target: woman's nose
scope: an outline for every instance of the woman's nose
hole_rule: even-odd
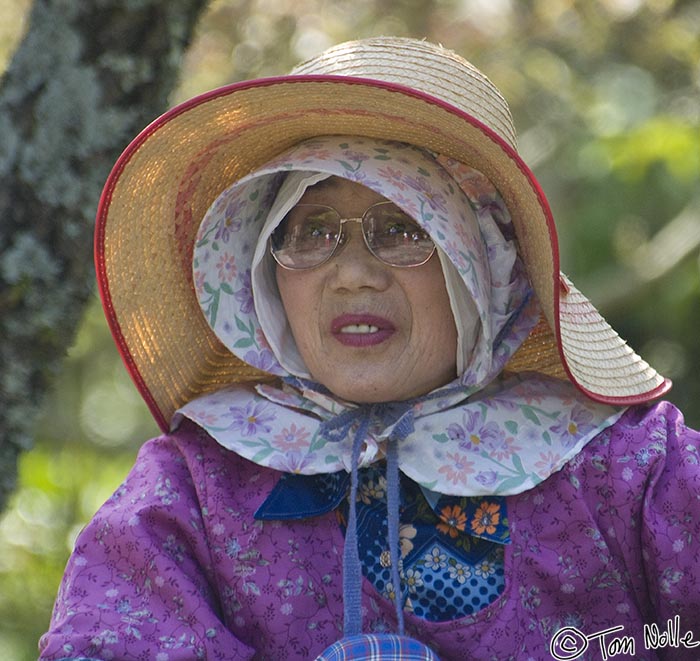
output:
[[[365,288],[371,288],[381,291],[389,286],[391,278],[391,267],[374,256],[366,245],[362,232],[361,224],[354,223],[344,223],[343,230],[342,242],[329,262],[331,270],[330,280],[331,286],[337,289],[355,290]]]

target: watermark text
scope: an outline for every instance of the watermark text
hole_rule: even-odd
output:
[[[550,642],[550,654],[558,661],[572,661],[579,658],[584,654],[591,644],[598,645],[603,661],[623,654],[632,656],[636,654],[636,642],[634,637],[624,634],[624,625],[619,625],[592,633],[587,635],[575,627],[570,626],[559,629]],[[681,632],[680,616],[677,615],[666,621],[666,627],[662,629],[656,623],[644,625],[643,636],[643,645],[646,650],[654,650],[670,648],[683,648],[688,649],[700,646],[700,640],[696,640],[692,631]]]

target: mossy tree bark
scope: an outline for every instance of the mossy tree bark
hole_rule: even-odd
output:
[[[31,446],[35,420],[45,394],[72,339],[93,286],[92,233],[95,212],[104,179],[127,141],[165,108],[177,78],[182,58],[207,0],[35,0],[25,36],[0,84],[0,511],[16,481],[18,453]]]

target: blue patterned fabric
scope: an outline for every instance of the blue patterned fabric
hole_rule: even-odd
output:
[[[317,657],[315,661],[440,661],[434,652],[420,642],[407,637],[388,634],[365,634],[346,637],[336,642]]]
[[[446,496],[425,490],[402,474],[400,496],[401,509],[399,534],[402,559],[400,569],[404,609],[428,621],[448,621],[477,612],[498,598],[504,587],[503,546],[510,542],[505,499],[500,497],[464,497]],[[388,542],[385,468],[381,464],[360,470],[357,505],[358,542],[363,574],[388,600],[394,598]],[[269,520],[303,518],[338,509],[344,531],[348,508],[347,497],[349,474],[341,472],[330,475],[308,476],[284,474],[256,514],[256,518]]]

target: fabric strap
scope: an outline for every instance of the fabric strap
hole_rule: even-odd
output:
[[[351,485],[349,497],[349,509],[343,561],[344,635],[360,634],[362,630],[361,589],[362,574],[358,543],[357,524],[357,515],[358,469],[360,450],[368,429],[371,415],[370,411],[366,411],[362,417],[360,426],[356,432],[353,444],[352,455]]]
[[[357,516],[357,502],[360,455],[372,422],[377,421],[384,425],[395,423],[392,434],[387,441],[386,451],[387,471],[387,505],[388,541],[390,552],[392,581],[394,590],[394,603],[397,619],[397,633],[402,636],[404,632],[403,604],[400,573],[399,532],[400,483],[398,455],[398,444],[414,430],[412,408],[408,403],[366,405],[328,421],[324,430],[332,439],[338,426],[345,432],[354,422],[357,426],[353,439],[351,473],[347,526],[343,557],[344,629],[345,637],[362,633],[362,612],[361,608],[362,588],[362,567],[359,555],[359,546]]]
[[[398,441],[394,435],[387,442],[387,481],[388,541],[390,552],[392,581],[394,589],[394,600],[397,618],[397,631],[399,635],[404,635],[404,624],[402,592],[400,573],[399,532],[399,511],[400,499],[399,488]]]

